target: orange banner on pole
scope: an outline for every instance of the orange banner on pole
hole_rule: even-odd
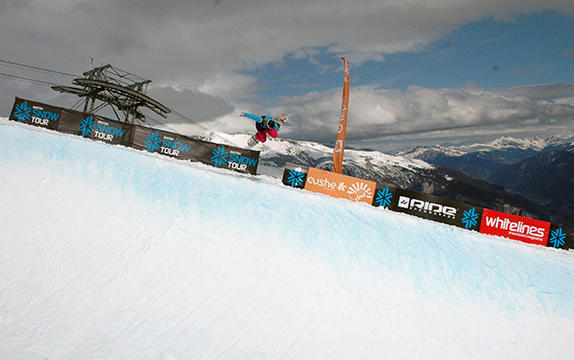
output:
[[[342,57],[344,65],[344,85],[343,89],[341,113],[337,130],[337,135],[335,145],[333,152],[333,172],[342,173],[345,142],[349,100],[350,74],[349,69],[349,65],[346,59]]]

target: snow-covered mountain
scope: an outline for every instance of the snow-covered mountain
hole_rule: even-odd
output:
[[[567,144],[574,145],[574,135],[555,136],[543,138],[542,137],[518,138],[506,136],[500,137],[486,143],[475,143],[459,145],[449,145],[421,146],[405,151],[397,153],[397,155],[413,159],[417,159],[432,158],[433,154],[441,154],[447,156],[461,156],[476,153],[489,153],[511,151],[540,152],[546,149]]]
[[[343,172],[348,175],[375,181],[381,184],[391,185],[423,193],[431,194],[474,205],[524,216],[560,223],[566,226],[574,225],[561,213],[547,209],[524,198],[507,192],[502,188],[451,169],[439,167],[422,160],[395,155],[391,155],[376,151],[363,151],[346,149]],[[286,163],[290,162],[330,170],[332,166],[332,148],[313,142],[297,141],[280,138],[256,145],[253,149],[261,151],[258,172],[265,175],[280,178]],[[231,135],[218,132],[205,133],[203,139],[247,148],[248,134]]]
[[[532,200],[543,204],[571,217],[574,212],[574,146],[564,146],[541,152],[529,158],[499,169],[488,179],[493,183],[501,185],[510,191],[520,194]]]
[[[574,179],[574,157],[572,153],[574,146],[574,137],[571,134],[546,138],[535,137],[522,139],[509,137],[500,137],[486,144],[479,143],[456,146],[444,146],[420,147],[398,154],[411,159],[421,159],[438,166],[461,172],[478,179],[484,180],[492,184],[502,186],[509,192],[520,195],[542,206],[546,207],[548,212],[556,214],[567,226],[574,227],[574,221],[572,203],[574,199],[573,183]]]
[[[459,171],[476,178],[491,182],[491,177],[498,169],[521,161],[545,151],[554,150],[574,145],[574,135],[555,136],[546,138],[534,137],[525,139],[509,137],[501,137],[487,143],[476,143],[461,145],[420,146],[407,151],[397,153],[397,155],[412,159],[420,159],[436,165]]]

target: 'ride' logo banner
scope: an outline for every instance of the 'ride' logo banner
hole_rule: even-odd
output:
[[[397,189],[393,194],[396,198],[396,202],[390,203],[389,209],[432,220],[446,224],[452,225],[470,230],[478,230],[479,223],[482,213],[482,208],[472,206],[447,199],[427,194],[423,194],[403,189]]]

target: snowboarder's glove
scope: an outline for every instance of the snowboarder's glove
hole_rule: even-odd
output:
[[[267,123],[269,128],[271,129],[275,128],[275,122],[273,120],[269,120],[271,121],[267,121],[269,122]]]

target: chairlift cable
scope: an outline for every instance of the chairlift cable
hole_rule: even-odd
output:
[[[7,60],[0,58],[0,63],[6,64],[14,66],[18,66],[22,68],[31,69],[32,69],[45,72],[58,74],[61,75],[75,77],[80,77],[80,75],[54,70],[37,66],[30,65],[12,61]]]
[[[85,100],[81,98],[79,99],[72,105],[71,109],[74,110],[75,110],[76,107],[79,106],[80,103],[84,101]]]
[[[41,80],[25,77],[20,76],[16,75],[8,74],[0,72],[0,76],[11,79],[26,81],[39,84],[42,85],[56,86],[60,86],[60,84],[59,84],[52,82]]]

